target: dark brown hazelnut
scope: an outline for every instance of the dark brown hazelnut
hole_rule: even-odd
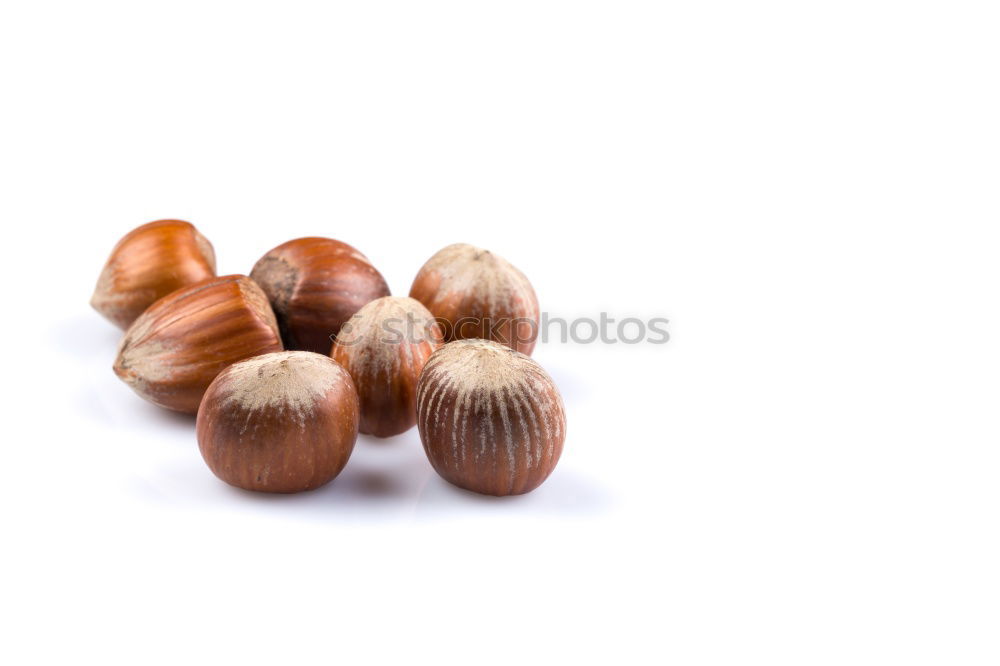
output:
[[[343,324],[367,302],[391,294],[384,279],[363,254],[351,246],[333,239],[318,237],[305,237],[286,242],[266,253],[255,265],[250,275],[266,293],[274,310],[285,345],[288,349],[314,351],[325,355],[329,353],[333,340]]]
[[[470,339],[448,343],[435,352],[426,363],[418,383],[417,396],[418,427],[423,446],[434,469],[449,482],[475,492],[492,495],[514,495],[531,491],[542,483],[553,470],[561,454],[566,430],[565,412],[559,392],[549,375],[532,358],[492,341]]]
[[[289,493],[314,489],[328,482],[338,475],[348,461],[357,436],[359,419],[358,400],[350,375],[329,357],[309,352],[293,351],[261,355],[229,366],[212,382],[198,411],[197,436],[200,450],[210,469],[223,481],[246,490]]]

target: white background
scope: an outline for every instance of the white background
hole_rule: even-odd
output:
[[[462,2],[257,3],[7,2],[0,5],[0,219],[4,241],[2,502],[1,660],[6,663],[338,663],[996,664],[1000,654],[998,506],[1000,326],[997,304],[1000,123],[998,16],[989,2]],[[669,345],[543,344],[534,355],[558,381],[568,407],[569,435],[562,460],[547,484],[524,498],[486,499],[453,489],[432,473],[415,430],[383,444],[362,436],[343,475],[320,491],[287,498],[231,490],[212,476],[198,454],[191,421],[141,402],[109,370],[120,333],[87,307],[91,289],[113,243],[132,227],[163,216],[189,219],[215,243],[221,273],[246,272],[264,251],[295,236],[328,235],[361,248],[402,295],[422,262],[447,243],[468,242],[494,250],[525,271],[552,316],[668,317]]]

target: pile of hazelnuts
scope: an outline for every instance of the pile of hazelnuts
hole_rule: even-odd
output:
[[[170,410],[196,414],[197,443],[208,466],[222,481],[247,490],[288,493],[314,489],[334,479],[347,464],[359,432],[382,438],[403,433],[416,424],[429,461],[442,478],[462,488],[490,495],[523,494],[539,486],[551,473],[561,454],[566,428],[563,403],[553,380],[530,356],[537,335],[539,311],[534,290],[522,272],[492,252],[464,244],[447,245],[420,268],[407,297],[393,297],[382,275],[360,251],[340,241],[316,236],[291,240],[267,252],[246,275],[216,276],[214,247],[192,224],[177,220],[161,220],[135,228],[116,244],[99,278],[91,305],[125,332],[113,369],[143,399]]]

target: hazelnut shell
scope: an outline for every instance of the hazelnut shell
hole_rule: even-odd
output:
[[[209,387],[198,411],[196,430],[200,451],[213,473],[227,483],[247,490],[283,493],[311,490],[328,482],[338,475],[347,462],[356,441],[359,419],[358,399],[350,375],[329,357],[309,352],[292,351],[267,354],[233,364],[221,372]]]
[[[211,279],[180,289],[157,301],[131,325],[120,344],[114,367],[115,373],[143,398],[160,406],[182,412],[195,413],[205,391],[216,376],[232,363],[261,354],[282,350],[276,322],[266,297],[257,285],[246,276],[231,275]]]
[[[535,293],[530,283],[521,271],[496,254],[467,244],[453,244],[442,249],[427,261],[417,274],[409,295],[424,304],[442,326],[446,341],[474,338],[494,340],[528,355],[534,348],[538,330],[539,308]]]
[[[190,223],[178,220],[159,220],[141,226],[131,231],[116,244],[100,275],[91,300],[92,307],[120,328],[125,329],[156,300],[180,288],[216,276],[215,253],[210,242]]]
[[[342,325],[367,302],[391,294],[385,280],[363,254],[348,244],[322,237],[307,237],[289,241],[269,251],[256,263],[250,275],[264,290],[274,310],[285,345],[288,349],[312,351],[326,355]]]
[[[416,423],[416,385],[426,360],[442,343],[443,337],[439,327],[428,310],[416,300],[403,297],[383,297],[366,304],[342,327],[330,355],[350,373],[358,390],[361,407],[361,432],[381,437],[397,435],[411,428]]]
[[[566,430],[565,412],[559,392],[550,376],[531,358],[495,342],[483,340],[463,340],[446,344],[433,354],[426,363],[418,383],[417,398],[418,427],[423,446],[434,469],[449,482],[475,492],[492,495],[514,495],[531,491],[542,483],[553,470],[561,454]]]

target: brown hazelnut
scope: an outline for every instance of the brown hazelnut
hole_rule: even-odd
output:
[[[160,220],[143,225],[131,231],[116,244],[102,271],[91,300],[92,307],[120,328],[126,328],[156,300],[180,288],[216,276],[215,256],[211,243],[190,223],[178,220]]]
[[[200,450],[211,471],[226,483],[249,490],[282,493],[289,493],[315,489],[336,477],[348,461],[358,433],[359,407],[357,395],[350,375],[329,357],[309,352],[289,351],[262,355],[230,365],[217,376],[208,389],[198,411],[196,431]]]
[[[255,265],[250,275],[266,293],[274,310],[286,348],[328,354],[334,337],[346,321],[365,304],[377,298],[390,295],[390,291],[384,279],[363,254],[351,246],[333,239],[308,236],[287,242],[266,253]]]
[[[447,341],[472,338],[478,338],[494,340],[529,355],[534,347],[538,331],[539,307],[533,288],[523,273],[502,258],[488,251],[466,244],[453,244],[441,250],[425,263],[416,276],[410,291],[410,296],[422,302],[441,324]]]
[[[213,379],[230,364],[256,355],[282,350],[276,322],[266,297],[257,285],[246,276],[231,275],[207,280],[180,289],[155,302],[129,328],[120,344],[113,371],[138,394],[154,404],[178,411],[195,413],[205,391]]]
[[[418,383],[417,396],[417,423],[423,446],[434,469],[449,482],[475,492],[492,495],[513,495],[531,491],[543,482],[553,470],[561,454],[566,428],[564,408],[559,392],[549,375],[529,357],[492,341],[470,339],[448,343],[435,352],[426,363]]]
[[[381,437],[397,435],[411,428],[416,423],[416,388],[418,379],[427,359],[442,343],[442,333],[428,310],[416,300],[403,297],[383,297],[366,304],[343,326],[331,351],[331,356],[351,374],[359,394],[361,409],[360,432]]]

